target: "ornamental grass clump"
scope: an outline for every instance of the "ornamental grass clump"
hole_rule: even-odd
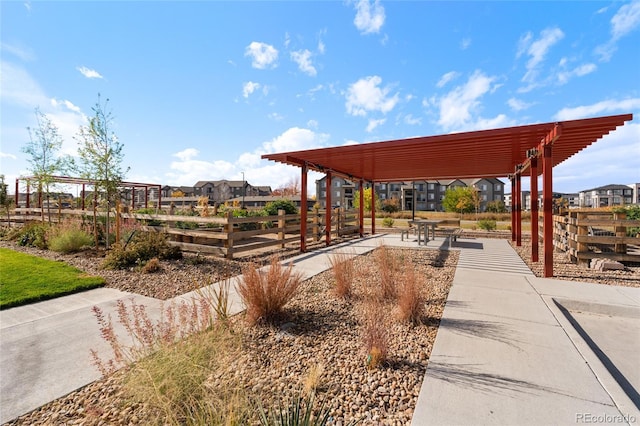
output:
[[[342,253],[337,252],[337,253],[332,254],[329,260],[334,279],[334,293],[340,298],[347,299],[351,297],[352,293],[352,284],[355,274],[354,264],[352,260],[352,256]]]
[[[409,323],[415,325],[419,323],[424,313],[425,306],[424,299],[420,291],[421,283],[418,276],[412,267],[408,267],[403,273],[401,277],[401,284],[397,302],[398,306],[398,317],[400,321]]]
[[[382,245],[375,252],[375,257],[378,268],[378,272],[380,283],[378,290],[378,298],[381,300],[394,300],[397,296],[397,276],[400,269],[400,261],[386,246]]]
[[[266,270],[257,268],[254,263],[245,268],[241,279],[238,284],[238,291],[246,308],[246,318],[251,325],[260,322],[273,322],[282,316],[284,307],[294,296],[302,281],[302,275],[293,272],[293,263],[285,267],[279,262],[278,256],[274,256]]]
[[[375,369],[379,367],[387,360],[388,352],[388,344],[389,334],[385,320],[385,310],[383,305],[377,300],[372,299],[367,302],[365,308],[364,319],[362,327],[362,336],[366,358],[365,362],[366,366],[369,370]]]
[[[53,251],[63,253],[75,253],[93,245],[94,241],[93,236],[81,228],[80,222],[67,220],[60,223],[56,226],[51,226],[47,231],[46,236],[48,243],[48,248]]]

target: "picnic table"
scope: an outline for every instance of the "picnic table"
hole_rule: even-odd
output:
[[[435,230],[438,224],[442,223],[444,221],[440,220],[418,219],[408,221],[409,224],[416,226],[418,238],[418,245],[421,245],[423,241],[425,245],[429,240],[429,227],[431,230],[431,235],[434,240],[435,238]],[[424,236],[424,238],[421,237]]]

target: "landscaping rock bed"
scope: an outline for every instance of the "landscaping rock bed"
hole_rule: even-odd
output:
[[[366,365],[366,353],[363,346],[362,329],[367,301],[375,290],[376,262],[374,254],[358,257],[354,260],[357,273],[353,285],[353,297],[348,300],[338,299],[333,292],[333,276],[330,270],[303,282],[296,297],[287,307],[287,317],[277,324],[248,327],[241,315],[233,320],[236,331],[242,335],[243,353],[229,361],[226,371],[211,378],[213,386],[238,386],[254,398],[259,398],[268,406],[298,394],[312,367],[323,370],[319,382],[318,393],[329,405],[336,425],[358,419],[363,424],[409,424],[413,413],[457,262],[458,253],[423,250],[390,249],[394,256],[399,256],[403,268],[412,267],[424,281],[422,290],[427,309],[416,327],[396,320],[396,302],[388,299],[383,302],[387,315],[382,326],[389,334],[389,358],[381,367],[369,370]],[[16,425],[53,424],[76,424],[99,425],[147,423],[149,407],[127,399],[117,373],[46,405],[11,422]],[[181,281],[184,277],[182,267],[165,265],[161,274],[164,278],[145,282],[145,287],[153,286],[152,282]],[[126,271],[122,274],[137,275],[143,281],[154,274],[141,274],[136,271]]]

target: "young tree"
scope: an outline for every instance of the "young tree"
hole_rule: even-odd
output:
[[[59,154],[63,142],[54,123],[36,107],[35,112],[37,125],[34,129],[27,127],[29,135],[29,141],[22,149],[23,152],[29,155],[28,162],[31,164],[29,170],[37,186],[40,200],[42,199],[43,190],[46,195],[47,201],[49,200],[50,187],[53,182],[53,176],[63,170],[64,160]],[[44,212],[42,216],[44,219]]]
[[[372,195],[373,191],[371,187],[364,189],[364,211],[371,211],[372,204]],[[353,204],[355,209],[359,209],[360,203],[360,193],[358,189],[354,194]],[[381,203],[377,194],[375,196],[375,207],[376,211],[381,211]]]
[[[107,204],[106,238],[106,247],[109,248],[109,212],[111,203],[116,201],[120,185],[125,175],[130,169],[122,170],[123,148],[112,128],[114,118],[108,107],[109,98],[102,105],[100,95],[98,95],[98,100],[92,110],[94,115],[89,120],[88,124],[81,127],[76,138],[79,143],[78,153],[80,160],[78,170],[83,178],[95,181],[95,191],[103,193]]]
[[[8,186],[5,182],[5,175],[0,173],[0,207],[6,211],[7,217],[7,222],[10,227],[10,216],[9,212],[11,207],[12,201],[8,195]],[[16,196],[17,199],[17,193]]]
[[[476,189],[472,187],[455,186],[457,187],[450,188],[446,190],[442,203],[445,211],[449,212],[472,213],[476,207],[478,198]]]

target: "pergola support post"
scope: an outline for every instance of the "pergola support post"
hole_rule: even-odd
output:
[[[509,178],[511,182],[511,240],[513,243],[516,239],[516,230],[515,211],[515,207],[517,202],[517,198],[515,192],[515,178],[512,174]]]
[[[81,195],[82,193],[81,206],[81,210],[85,211],[85,203],[86,191],[86,187],[84,183],[82,185],[82,190]]]
[[[530,163],[530,182],[531,226],[531,262],[539,262],[539,246],[538,223],[538,213],[539,209],[538,204],[538,162],[537,157],[532,157]]]
[[[328,247],[331,242],[331,229],[332,223],[331,219],[332,215],[332,208],[331,210],[332,202],[332,175],[331,171],[326,172],[325,203],[325,212],[326,210],[325,219],[325,242]]]
[[[552,168],[553,164],[552,149],[552,145],[545,145],[543,148],[543,233],[544,255],[544,277],[553,277],[553,210],[552,205],[553,201],[552,190]]]
[[[19,208],[19,179],[16,179],[15,186],[15,207],[18,208]]]
[[[375,235],[376,230],[375,217],[376,213],[375,208],[375,182],[371,180],[371,192],[372,196],[371,215],[371,235]]]
[[[26,187],[26,201],[25,206],[26,208],[30,208],[30,184],[29,180],[27,180]]]
[[[515,194],[517,200],[515,204],[515,228],[516,246],[521,246],[522,244],[521,235],[522,237],[522,200],[521,179],[521,175],[519,171],[515,175]]]
[[[306,252],[306,246],[307,224],[307,177],[308,167],[306,163],[301,166],[301,202],[300,206],[301,210],[300,238],[301,248],[300,247],[301,252]]]
[[[364,188],[363,181],[361,178],[359,181],[359,217],[360,227],[359,231],[361,238],[363,234],[363,230],[362,226],[364,217]]]

